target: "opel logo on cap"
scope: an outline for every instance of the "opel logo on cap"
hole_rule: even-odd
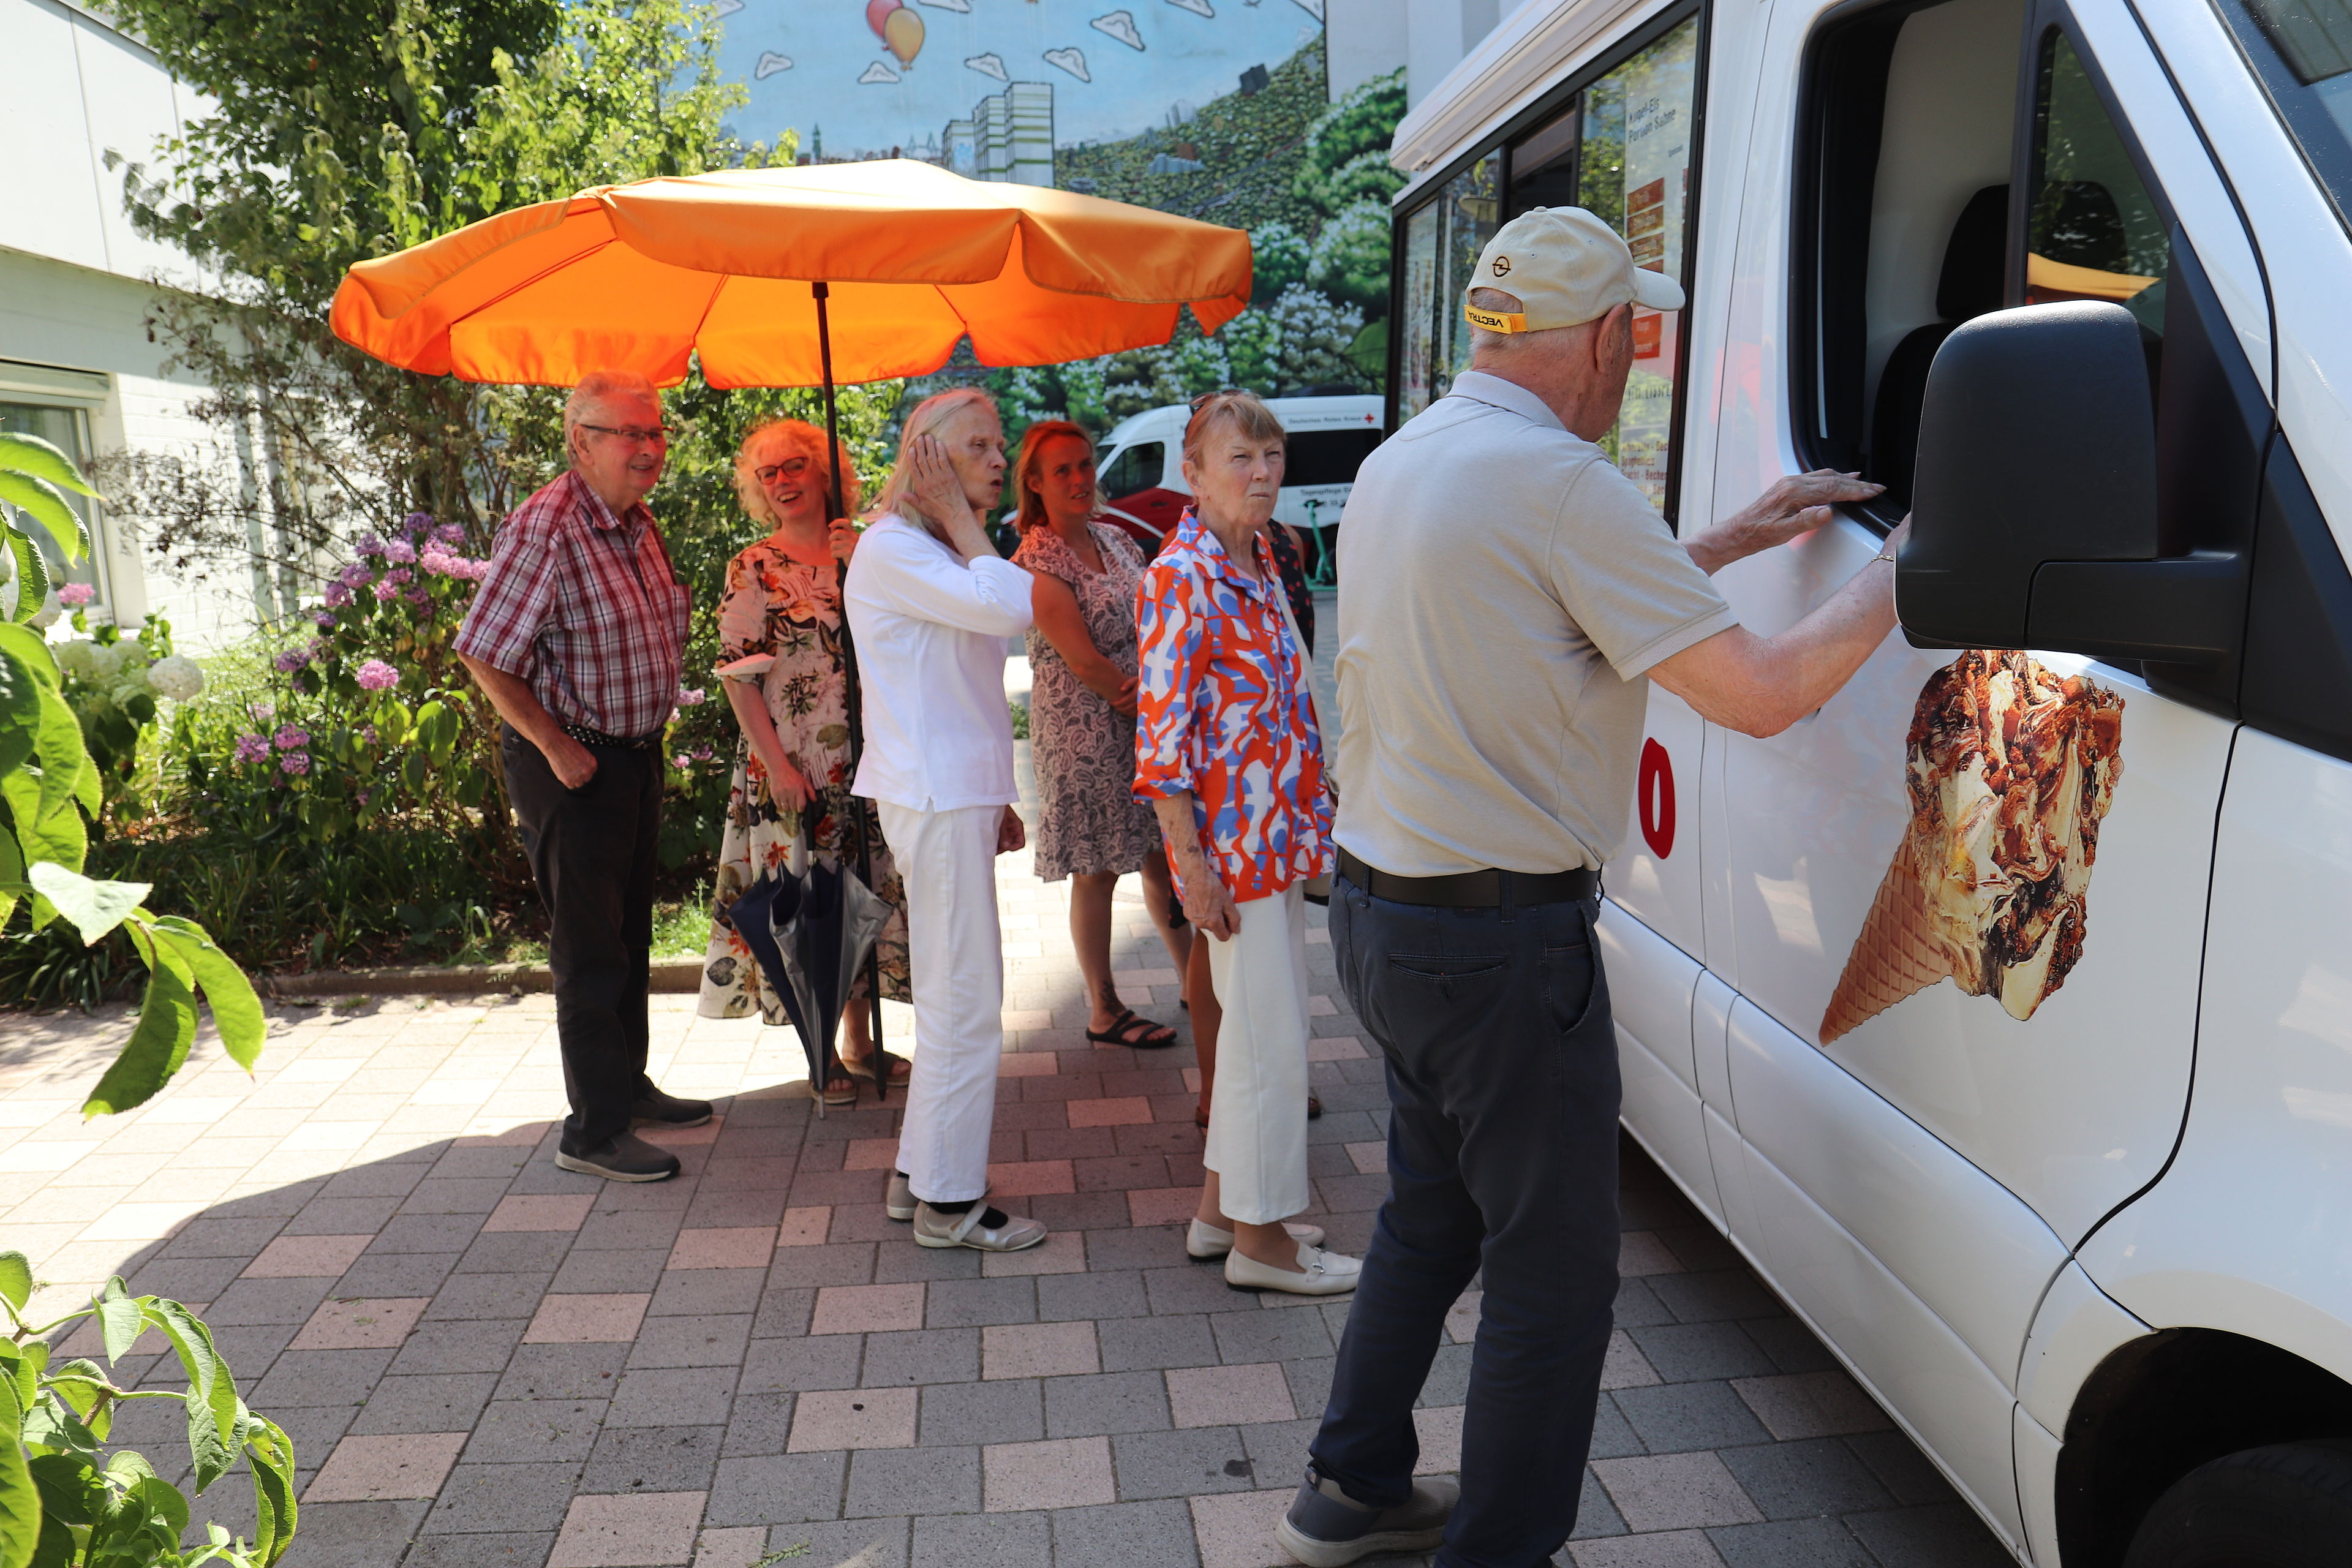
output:
[[[1496,256],[1492,264],[1492,271],[1495,276],[1499,277],[1507,276],[1511,271],[1511,265],[1507,256]]]

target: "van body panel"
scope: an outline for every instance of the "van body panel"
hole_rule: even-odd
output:
[[[1703,856],[1696,798],[1705,771],[1709,726],[1681,699],[1654,683],[1648,698],[1644,736],[1637,766],[1637,787],[1619,854],[1607,867],[1607,889],[1612,899],[1667,941],[1695,956],[1705,952]]]
[[[1745,1186],[1760,1219],[1766,1270],[1787,1302],[1922,1447],[2005,1544],[2016,1551],[2021,1529],[2014,1476],[2010,1414],[2015,1403],[2008,1385],[1879,1260],[1750,1144],[1745,1148]]]
[[[2352,765],[2250,729],[2239,733],[2221,809],[2212,883],[2196,1092],[2178,1156],[2157,1186],[2106,1224],[2080,1251],[2085,1273],[2126,1310],[2156,1327],[2215,1327],[2271,1342],[2352,1380]]]
[[[2031,1557],[2037,1568],[2060,1568],[2057,1499],[2057,1462],[2063,1443],[2020,1406],[2013,1413],[2013,1458],[2023,1530]]]
[[[1596,930],[1611,989],[1612,1019],[1618,1034],[1624,1122],[1710,1220],[1720,1221],[1692,1059],[1692,993],[1702,973],[1698,963],[1612,902],[1604,900]]]
[[[2044,1287],[2067,1259],[2064,1244],[2012,1194],[1802,1040],[1744,1001],[1734,1005],[1730,1020],[1731,1069],[1740,1136],[1902,1282],[2008,1386]],[[1776,1226],[1769,1239],[1777,1261],[1782,1235]]]
[[[2039,1308],[2019,1366],[2017,1391],[2022,1410],[2043,1429],[2063,1432],[2077,1392],[2099,1365],[2116,1350],[2150,1331],[2149,1326],[2121,1308],[2094,1284],[2078,1263],[2070,1262],[2053,1280]]]

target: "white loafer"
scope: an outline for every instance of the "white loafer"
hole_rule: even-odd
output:
[[[990,1207],[983,1197],[962,1214],[940,1213],[927,1203],[920,1204],[914,1218],[914,1239],[922,1247],[932,1248],[969,1247],[985,1251],[1012,1252],[1040,1245],[1049,1234],[1045,1225],[1030,1217],[1004,1215],[1003,1225],[992,1226],[982,1223]]]
[[[1231,1288],[1248,1289],[1271,1289],[1308,1296],[1334,1295],[1352,1291],[1358,1284],[1360,1259],[1301,1245],[1297,1255],[1303,1272],[1295,1272],[1265,1265],[1247,1257],[1237,1249],[1227,1254],[1224,1262],[1225,1280]]]
[[[1213,1260],[1224,1258],[1234,1248],[1234,1232],[1209,1225],[1196,1216],[1189,1224],[1186,1240],[1187,1255],[1196,1260]],[[1326,1237],[1321,1227],[1311,1225],[1286,1223],[1284,1227],[1293,1239],[1307,1247],[1319,1247]]]

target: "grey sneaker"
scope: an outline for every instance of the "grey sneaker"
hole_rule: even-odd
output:
[[[927,1203],[919,1203],[913,1220],[914,1238],[920,1246],[934,1248],[966,1247],[985,1251],[1013,1252],[1038,1245],[1047,1238],[1047,1227],[1033,1218],[1008,1215],[990,1207],[983,1198],[961,1214],[940,1213]],[[987,1223],[992,1215],[996,1223]]]
[[[1459,1487],[1448,1479],[1416,1479],[1406,1502],[1390,1509],[1372,1509],[1349,1499],[1334,1481],[1320,1479],[1310,1467],[1276,1534],[1280,1546],[1306,1568],[1342,1568],[1375,1552],[1429,1552],[1443,1544],[1445,1525],[1459,1499]]]
[[[683,1099],[669,1095],[658,1089],[649,1087],[647,1092],[633,1103],[631,1114],[634,1121],[677,1128],[702,1126],[711,1121],[715,1109],[709,1101]]]
[[[918,1200],[912,1193],[909,1179],[905,1173],[893,1171],[886,1194],[885,1205],[887,1217],[894,1221],[903,1222],[911,1221],[915,1216]]]

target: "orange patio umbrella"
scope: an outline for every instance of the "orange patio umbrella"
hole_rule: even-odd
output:
[[[683,380],[691,353],[716,387],[814,385],[923,374],[942,367],[964,334],[988,366],[1056,363],[1167,342],[1184,305],[1212,331],[1247,307],[1253,278],[1246,233],[1073,192],[967,179],[919,161],[889,161],[723,172],[598,187],[492,217],[394,255],[352,267],[332,304],[331,327],[341,339],[396,366],[476,381],[570,385],[593,369],[634,370],[664,385]]]

